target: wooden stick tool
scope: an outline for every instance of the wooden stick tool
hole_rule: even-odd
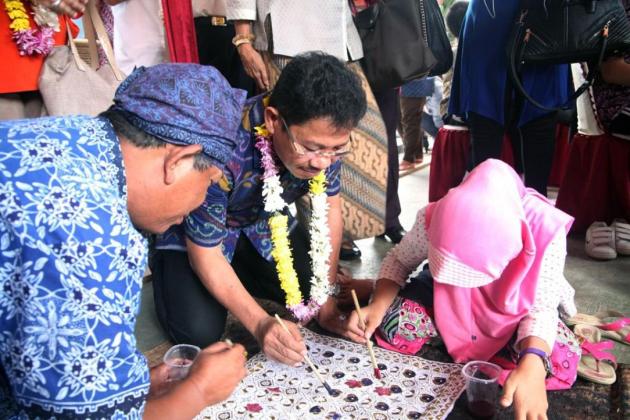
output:
[[[367,347],[368,351],[374,370],[374,374],[377,379],[381,379],[382,377],[381,373],[379,368],[374,354],[373,345],[370,339],[371,338],[367,338]],[[355,308],[359,317],[360,327],[365,331],[366,326],[366,322],[361,311],[360,305],[355,291],[356,290],[352,289],[351,294],[354,302]]]
[[[324,379],[321,375],[316,367],[307,355],[304,355],[304,359],[312,370],[315,375],[323,385],[329,394],[331,395],[333,394],[333,390],[330,386]],[[275,317],[277,321],[286,332],[290,335],[292,335],[288,328],[281,318],[275,313]]]

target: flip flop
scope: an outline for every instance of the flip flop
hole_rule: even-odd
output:
[[[610,385],[616,382],[616,369],[617,365],[615,356],[605,351],[613,348],[614,344],[610,340],[601,341],[601,332],[598,328],[588,325],[579,324],[575,326],[575,334],[582,341],[581,345],[582,355],[578,365],[577,374],[581,377],[595,383],[606,385]]]
[[[565,321],[568,326],[579,324],[583,324],[593,326],[599,328],[603,337],[611,339],[630,346],[630,318],[621,313],[616,311],[608,310],[591,315],[579,313]],[[604,322],[608,318],[614,318],[614,321],[610,322]]]

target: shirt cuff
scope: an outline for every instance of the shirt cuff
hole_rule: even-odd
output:
[[[248,9],[232,9],[227,11],[227,19],[231,21],[240,20],[255,21],[257,16],[256,10]]]
[[[557,335],[558,321],[557,311],[552,313],[539,313],[534,316],[530,315],[523,319],[519,325],[516,343],[520,343],[525,338],[532,336],[539,338],[546,342],[551,352],[553,350]]]

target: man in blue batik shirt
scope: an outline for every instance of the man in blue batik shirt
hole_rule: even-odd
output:
[[[306,349],[296,324],[287,322],[292,332],[288,335],[277,323],[252,297],[258,297],[285,303],[285,293],[281,288],[271,253],[269,214],[264,211],[261,153],[254,146],[255,139],[254,128],[264,125],[268,131],[279,169],[284,201],[289,204],[308,193],[308,181],[324,169],[327,180],[328,221],[332,248],[330,259],[330,275],[335,275],[341,235],[342,223],[339,193],[341,157],[351,148],[350,133],[366,111],[366,99],[357,76],[334,57],[320,53],[309,53],[294,58],[283,70],[273,92],[248,100],[238,134],[238,145],[225,171],[225,182],[211,187],[202,206],[191,214],[182,225],[170,230],[157,241],[157,251],[151,268],[153,276],[156,308],[160,322],[174,342],[188,342],[202,346],[217,340],[223,334],[227,312],[231,312],[256,338],[267,356],[292,365],[302,361]],[[295,267],[303,296],[308,299],[311,277],[309,236],[298,224],[289,234]],[[318,323],[330,331],[343,331],[334,298],[329,298],[319,312]]]
[[[117,90],[114,106],[97,118],[80,116],[0,122],[0,357],[2,372],[19,417],[38,418],[190,418],[206,406],[226,398],[245,374],[243,347],[216,344],[201,351],[187,379],[167,389],[168,373],[163,365],[149,372],[146,359],[137,349],[134,331],[148,249],[142,231],[161,232],[178,223],[203,201],[207,188],[221,178],[223,165],[232,153],[245,93],[232,89],[214,68],[200,66],[171,64],[137,69]]]

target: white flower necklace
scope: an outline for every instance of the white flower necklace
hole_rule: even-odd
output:
[[[259,126],[255,128],[256,141],[255,146],[262,154],[261,164],[263,171],[263,190],[264,210],[272,214],[269,220],[273,248],[272,255],[275,261],[280,284],[286,295],[286,306],[301,323],[305,323],[314,317],[328,298],[329,292],[329,260],[332,249],[329,236],[329,227],[327,222],[328,210],[326,191],[326,176],[324,170],[309,181],[309,195],[311,200],[312,212],[309,229],[310,239],[310,251],[312,273],[310,297],[308,303],[304,303],[302,295],[300,291],[298,277],[293,265],[293,259],[288,236],[288,217],[282,213],[287,204],[282,197],[283,188],[280,182],[279,171],[274,159],[274,153],[270,139],[270,134],[264,126]]]

